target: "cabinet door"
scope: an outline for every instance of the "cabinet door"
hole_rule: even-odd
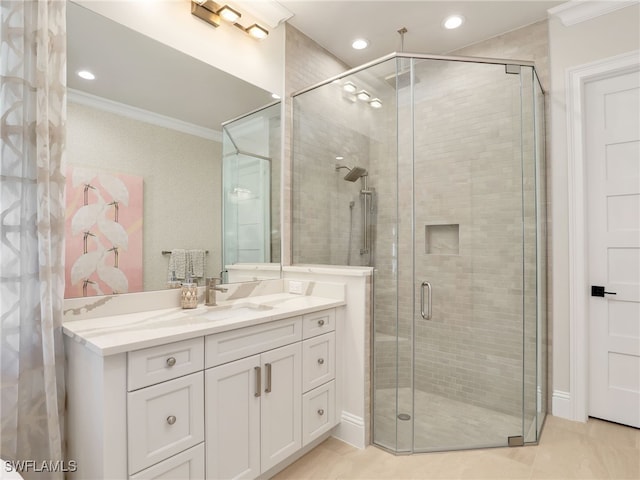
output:
[[[261,460],[262,472],[266,471],[301,448],[301,344],[297,343],[263,353],[261,357],[264,380],[261,404]]]
[[[203,441],[204,437],[204,412],[203,373],[199,372],[190,375],[141,389],[128,394],[128,431],[129,473],[135,473]]]
[[[256,478],[260,473],[260,401],[262,393],[259,355],[250,357],[213,368],[205,371],[206,425],[206,470],[207,478],[214,479]]]

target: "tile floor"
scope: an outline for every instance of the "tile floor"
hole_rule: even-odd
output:
[[[533,446],[396,456],[372,446],[359,450],[335,439],[330,438],[273,478],[277,480],[297,479],[542,479],[640,479],[640,430],[594,419],[586,423],[572,422],[548,415],[539,446]]]
[[[478,446],[496,446],[505,445],[509,436],[521,435],[522,429],[522,417],[517,417],[434,394],[408,388],[400,388],[397,393],[395,389],[376,389],[374,400],[375,404],[376,426],[373,433],[376,444],[395,450],[397,433],[397,451],[411,449],[413,432],[411,421],[398,421],[396,430],[396,398],[398,403],[400,412],[405,411],[411,414],[413,400],[415,395],[415,447],[416,451],[441,450],[450,450],[452,445],[465,445],[471,448]],[[528,425],[532,426],[533,419],[528,419]]]

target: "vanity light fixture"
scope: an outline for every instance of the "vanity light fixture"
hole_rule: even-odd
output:
[[[269,32],[264,28],[262,27],[257,24],[253,24],[245,30],[251,36],[259,40],[266,38]]]
[[[227,21],[254,38],[260,40],[266,38],[269,33],[267,29],[261,26],[256,23],[246,28],[238,22],[243,14],[226,4],[221,6],[211,0],[191,0],[191,13],[197,17],[205,21],[216,28],[220,26],[223,20]]]
[[[451,15],[444,19],[444,20],[442,24],[444,28],[449,29],[455,29],[461,26],[464,22],[464,17],[460,15]]]
[[[343,88],[346,92],[350,93],[354,93],[357,91],[357,87],[356,86],[353,82],[347,81],[348,82],[344,83]]]
[[[382,107],[382,103],[380,99],[378,98],[373,98],[369,103],[369,105],[373,108],[378,109]]]
[[[237,22],[241,18],[241,13],[227,5],[224,5],[217,13],[221,18],[231,23]]]
[[[93,80],[96,78],[94,74],[91,72],[87,70],[82,70],[77,72],[77,75],[82,78],[86,80]]]
[[[371,96],[370,95],[367,91],[363,90],[362,90],[356,94],[357,98],[362,101],[369,101],[369,100]]]

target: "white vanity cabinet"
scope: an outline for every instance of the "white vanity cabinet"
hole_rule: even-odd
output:
[[[268,470],[301,448],[302,424],[301,412],[302,378],[302,317],[295,317],[261,325],[234,330],[207,337],[205,341],[206,365],[211,367],[205,371],[207,478],[254,478]],[[248,354],[253,354],[247,358],[235,359]]]
[[[313,313],[260,323],[142,349],[102,356],[80,343],[66,337],[69,458],[78,461],[78,472],[69,475],[70,479],[205,479],[254,478],[271,475],[298,454],[304,446],[331,430],[336,424],[336,357],[335,308]]]
[[[264,353],[209,369],[205,372],[207,459],[207,479],[255,478],[301,448],[301,382],[300,373],[301,346],[297,343],[275,349]]]
[[[207,479],[247,479],[256,478],[328,431],[336,425],[335,377],[336,367],[335,340],[335,309],[240,329],[209,336],[205,340],[205,369],[206,465]]]

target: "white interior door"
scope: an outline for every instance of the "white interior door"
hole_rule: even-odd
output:
[[[640,72],[637,71],[591,82],[585,85],[586,154],[587,172],[588,267],[590,284],[587,288],[604,287],[606,294],[589,297],[589,415],[640,428]]]

